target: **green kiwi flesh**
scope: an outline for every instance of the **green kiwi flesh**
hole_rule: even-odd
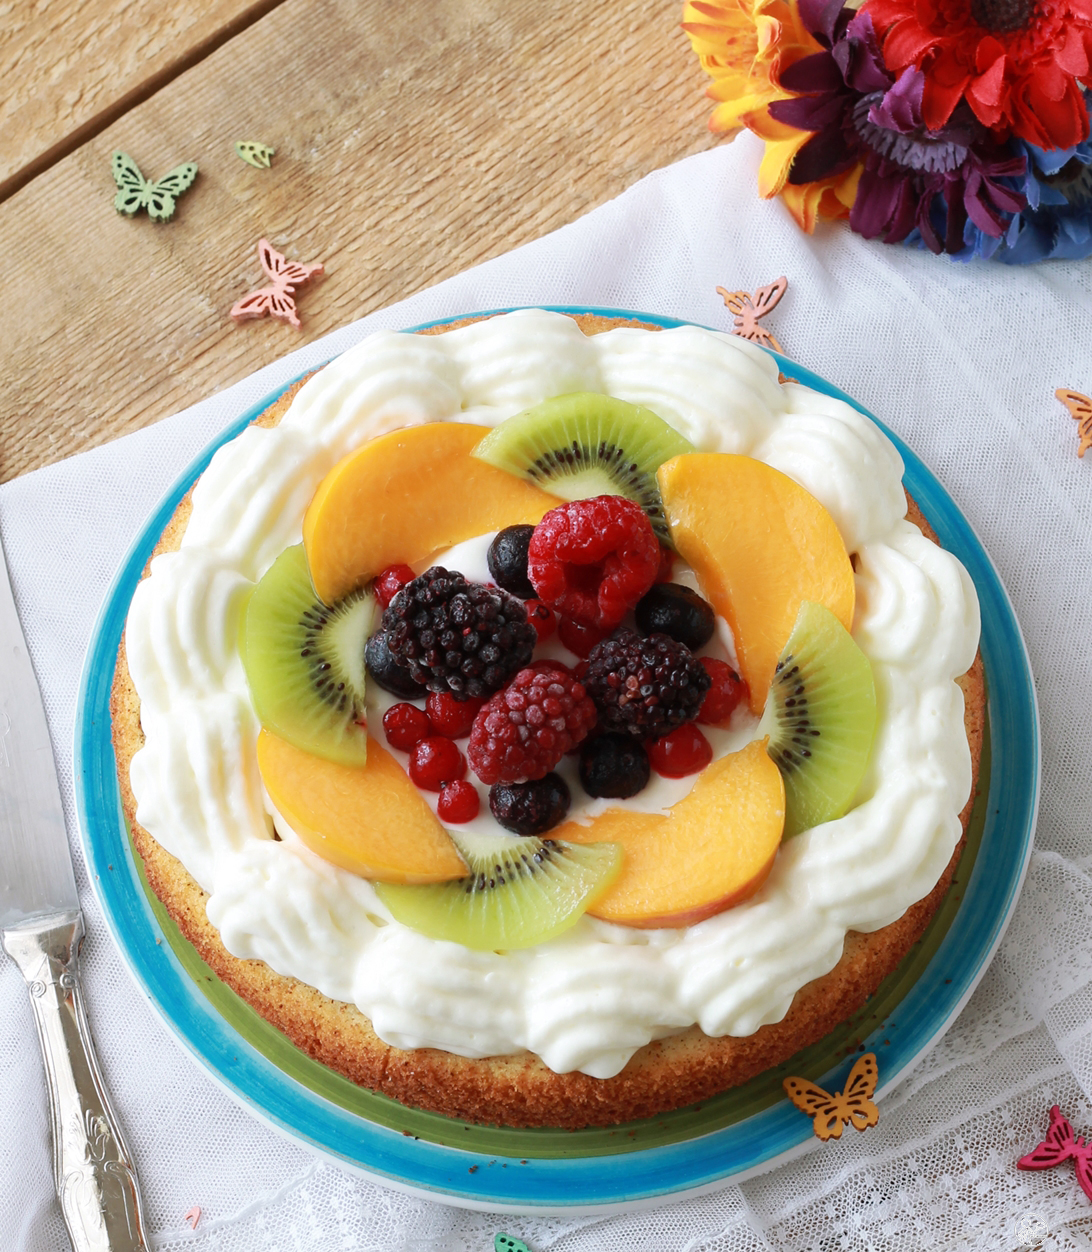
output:
[[[254,708],[262,726],[304,751],[344,765],[362,765],[366,762],[367,736],[365,721],[365,644],[374,627],[376,601],[369,592],[355,592],[328,608],[314,592],[302,543],[283,552],[253,589],[241,621],[240,650]]]
[[[647,514],[661,543],[670,546],[670,536],[656,480],[656,471],[664,461],[696,450],[687,440],[650,409],[597,393],[579,392],[549,399],[499,424],[474,449],[471,455],[530,481],[567,501],[603,495],[622,495],[638,503]]]
[[[877,721],[876,693],[870,662],[833,613],[820,604],[804,601],[788,641],[778,661],[758,734],[769,736],[767,751],[781,771],[786,791],[785,838],[843,815],[848,811],[868,767]]]
[[[615,879],[622,865],[622,849],[612,842],[581,845],[534,837],[479,835],[449,832],[471,871],[469,876],[446,883],[422,885],[375,883],[375,890],[395,919],[429,937],[455,942],[476,950],[510,950],[534,946],[569,930]]]

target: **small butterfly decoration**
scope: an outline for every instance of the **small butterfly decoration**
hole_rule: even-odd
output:
[[[301,326],[293,297],[296,286],[323,272],[323,264],[290,262],[264,238],[259,241],[258,252],[262,267],[272,281],[272,285],[250,293],[237,302],[230,310],[230,316],[238,320],[271,316],[290,323],[299,330]]]
[[[830,1093],[818,1085],[800,1077],[789,1077],[784,1080],[783,1086],[791,1102],[801,1111],[814,1118],[813,1129],[816,1136],[823,1141],[842,1137],[843,1123],[851,1124],[860,1132],[878,1123],[879,1111],[872,1099],[878,1080],[878,1068],[875,1053],[866,1053],[857,1060],[851,1069],[843,1093]]]
[[[771,333],[758,324],[758,320],[768,314],[779,302],[787,290],[788,282],[786,276],[781,276],[775,282],[760,288],[752,295],[744,291],[730,292],[719,286],[715,289],[722,297],[726,306],[733,315],[733,334],[769,347],[778,352],[783,352],[781,345]]]
[[[1092,447],[1092,399],[1078,392],[1059,388],[1055,393],[1056,397],[1068,408],[1073,419],[1079,423],[1078,428],[1079,443],[1078,456],[1082,458],[1086,450]]]
[[[119,189],[114,201],[116,211],[131,217],[142,208],[146,208],[150,218],[160,223],[172,219],[178,197],[191,187],[198,173],[197,163],[188,162],[178,166],[155,182],[146,181],[133,159],[124,152],[114,151],[111,160],[111,168],[114,181]]]
[[[184,1215],[183,1220],[191,1225],[191,1229],[195,1230],[200,1220],[202,1210],[199,1205],[195,1205]]]
[[[494,1252],[531,1252],[531,1250],[525,1242],[521,1240],[503,1233],[499,1233],[495,1236],[494,1243]]]
[[[1050,1110],[1050,1123],[1046,1138],[1030,1153],[1019,1159],[1016,1166],[1022,1170],[1039,1170],[1053,1167],[1073,1158],[1077,1180],[1088,1198],[1092,1201],[1092,1146],[1087,1144],[1084,1137],[1075,1137],[1070,1122],[1055,1104]]]
[[[239,158],[255,168],[264,169],[270,168],[275,149],[263,143],[252,141],[235,141],[234,149]]]

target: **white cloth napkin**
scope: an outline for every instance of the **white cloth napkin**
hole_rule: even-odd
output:
[[[1034,1174],[1016,1172],[1014,1161],[1043,1137],[1049,1105],[1059,1102],[1079,1132],[1092,1130],[1092,526],[1092,455],[1078,461],[1076,424],[1053,396],[1059,386],[1092,393],[1092,263],[1054,263],[1026,269],[957,265],[924,253],[866,242],[840,224],[802,236],[778,202],[760,202],[754,189],[760,146],[748,136],[657,173],[573,225],[332,334],[159,425],[0,486],[0,532],[48,713],[89,932],[82,966],[101,1062],[136,1157],[156,1248],[205,1252],[490,1252],[499,1229],[521,1237],[537,1252],[749,1252],[760,1249],[992,1249],[1084,1247],[1092,1211],[1069,1166]],[[784,273],[790,291],[768,321],[789,354],[849,392],[892,426],[940,476],[990,552],[1016,605],[1035,670],[1043,724],[1043,801],[1029,878],[1007,938],[978,992],[940,1045],[882,1104],[880,1125],[863,1136],[850,1133],[804,1159],[709,1196],[629,1216],[562,1220],[474,1214],[392,1193],[331,1165],[267,1127],[227,1097],[175,1042],[124,969],[87,880],[76,832],[71,783],[74,712],[82,660],[96,612],[120,561],[153,507],[190,459],[225,425],[280,384],[381,327],[397,328],[476,310],[545,303],[643,310],[728,328],[732,322],[715,287],[752,290]],[[0,961],[0,1242],[13,1252],[53,1252],[68,1245],[53,1194],[45,1087],[26,990],[12,962]],[[202,1214],[194,1231],[183,1218],[197,1204]]]

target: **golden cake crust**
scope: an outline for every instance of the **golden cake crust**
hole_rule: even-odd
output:
[[[367,1017],[351,1004],[334,1001],[296,979],[277,974],[262,961],[238,959],[227,951],[206,915],[207,895],[182,864],[139,825],[129,777],[132,758],[143,744],[139,700],[129,671],[122,639],[111,698],[113,736],[123,806],[150,885],[182,932],[220,979],[307,1054],[355,1082],[410,1106],[472,1122],[576,1129],[644,1118],[697,1102],[750,1079],[815,1042],[858,1010],[921,936],[944,897],[958,865],[975,796],[975,787],[961,816],[964,834],[936,887],[895,922],[870,934],[848,932],[841,960],[830,972],[798,990],[786,1017],[744,1038],[706,1036],[697,1026],[641,1048],[617,1076],[602,1080],[580,1073],[556,1074],[531,1053],[472,1060],[434,1049],[400,1050],[380,1041]],[[980,656],[960,682],[965,697],[965,720],[976,786],[985,724],[985,687]],[[154,555],[179,548],[191,511],[191,492],[183,499],[159,541]],[[288,409],[301,380],[254,422],[273,427]],[[622,321],[585,315],[575,318],[586,333],[599,333]],[[937,538],[911,499],[908,515],[934,543]],[[440,333],[465,321],[420,333]]]

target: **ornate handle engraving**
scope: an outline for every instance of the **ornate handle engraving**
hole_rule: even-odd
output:
[[[45,1064],[53,1132],[55,1185],[74,1252],[147,1252],[148,1247],[136,1177],[107,1096],[92,1046],[78,974],[78,951],[84,933],[82,915],[77,912],[46,917],[32,927],[13,928],[3,932],[3,946],[19,966],[27,982]]]

